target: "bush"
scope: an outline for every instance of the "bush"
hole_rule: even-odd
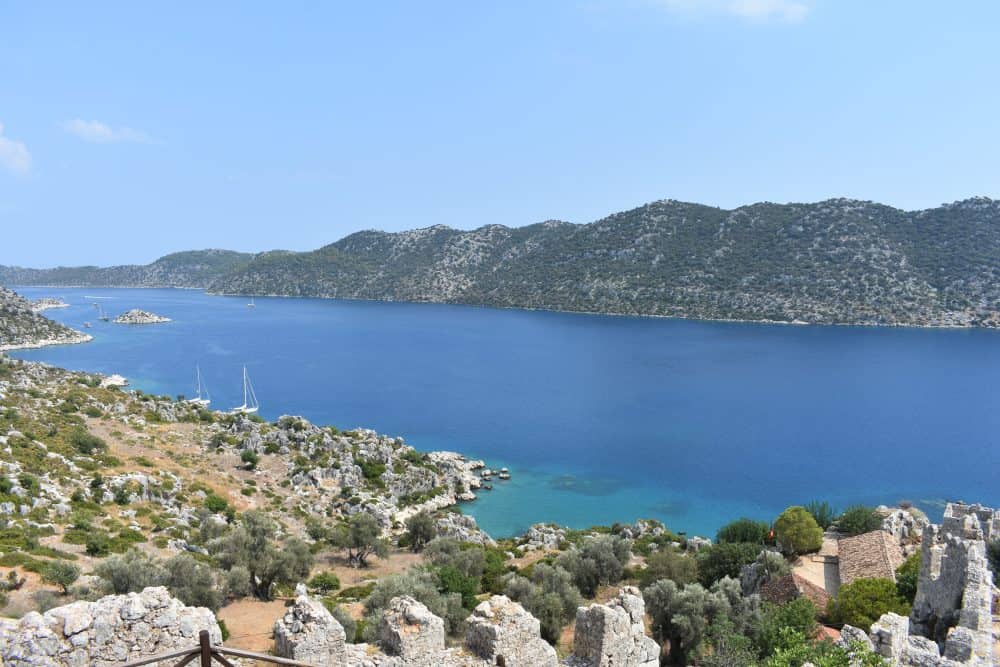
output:
[[[793,506],[788,508],[780,515],[775,523],[775,531],[778,544],[788,553],[796,555],[818,551],[822,545],[823,532],[812,515],[802,506]]]
[[[868,578],[856,580],[841,587],[836,597],[830,601],[828,608],[829,616],[833,622],[847,624],[866,630],[884,613],[893,612],[904,616],[909,614],[909,605],[898,593],[894,582],[888,579]]]
[[[257,453],[248,449],[241,453],[241,460],[246,466],[250,470],[254,470],[259,462],[259,457]]]
[[[381,536],[381,528],[375,518],[369,514],[363,512],[352,515],[348,521],[335,527],[329,537],[329,541],[333,546],[347,550],[349,564],[355,567],[366,567],[368,558],[372,556],[385,557],[388,552],[388,543]]]
[[[204,500],[204,505],[210,512],[218,514],[225,514],[230,508],[228,501],[222,497],[214,493],[209,493]]]
[[[763,606],[761,623],[757,635],[757,647],[761,656],[770,656],[782,644],[781,633],[786,628],[790,628],[807,637],[814,636],[817,624],[817,611],[813,603],[805,598],[798,598],[780,605],[768,603]]]
[[[696,556],[698,567],[699,581],[707,588],[725,577],[739,579],[742,567],[755,561],[763,548],[761,544],[745,543],[721,543],[699,550]]]
[[[828,502],[824,501],[811,501],[805,505],[805,509],[811,514],[819,526],[824,530],[828,528],[833,524],[837,517],[836,512]]]
[[[167,574],[160,564],[152,558],[141,551],[134,549],[121,556],[112,556],[95,567],[94,573],[103,580],[110,594],[123,594],[131,592],[138,592],[149,586],[163,585],[166,579]]]
[[[206,607],[216,612],[223,602],[223,594],[217,587],[214,573],[208,565],[199,562],[189,554],[180,554],[169,559],[164,563],[165,575],[165,584],[172,595],[187,605],[192,606]]]
[[[88,555],[96,557],[102,557],[108,555],[111,549],[111,543],[107,534],[100,532],[94,532],[86,537],[85,550]]]
[[[856,505],[846,509],[842,515],[837,519],[837,527],[839,532],[854,536],[880,529],[882,524],[882,520],[873,508],[862,505]]]
[[[767,523],[746,518],[741,518],[722,527],[717,534],[717,543],[750,543],[763,544],[767,542],[769,538],[770,527]]]
[[[577,588],[585,597],[592,597],[599,585],[612,584],[621,581],[624,569],[631,557],[630,545],[627,541],[617,536],[605,535],[598,535],[586,539],[578,549],[568,551],[560,555],[555,563],[570,573]]]
[[[348,611],[342,606],[333,602],[333,601],[326,597],[323,602],[334,617],[344,629],[347,643],[353,643],[357,642],[359,638],[357,636],[358,624]]]
[[[668,547],[654,553],[646,559],[646,567],[640,572],[640,586],[644,589],[658,581],[665,579],[673,581],[681,586],[698,581],[698,566],[695,558],[683,554],[672,548]]]
[[[921,559],[921,554],[918,552],[909,556],[904,562],[896,571],[896,586],[897,592],[901,598],[912,604],[915,599],[917,588]]]
[[[106,450],[107,446],[104,440],[87,432],[83,428],[78,428],[73,431],[70,436],[70,443],[80,454],[89,455]]]
[[[520,575],[512,574],[506,578],[505,594],[511,599],[516,601],[540,621],[542,637],[553,644],[557,642],[566,623],[575,617],[576,609],[582,602],[579,592],[573,584],[572,576],[561,567],[539,563],[533,568],[530,580]]]
[[[310,588],[324,594],[328,594],[338,590],[342,584],[339,579],[332,571],[326,571],[317,574],[310,579],[308,583]]]

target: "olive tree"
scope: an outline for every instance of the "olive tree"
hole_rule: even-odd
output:
[[[377,521],[372,515],[362,512],[351,516],[347,523],[341,523],[332,530],[328,541],[334,546],[346,550],[348,554],[348,563],[354,567],[367,567],[369,558],[374,555],[383,558],[388,554],[388,542],[381,537],[381,528]]]

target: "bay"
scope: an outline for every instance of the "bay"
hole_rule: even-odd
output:
[[[198,290],[15,288],[29,298],[59,297],[72,305],[44,314],[76,328],[91,321],[92,343],[14,352],[14,356],[81,370],[124,374],[134,387],[156,394],[192,394],[197,363],[219,410],[242,403],[241,366],[247,365],[266,419],[292,413],[341,428],[366,427],[402,437],[421,450],[452,449],[511,469],[513,477],[462,508],[494,536],[512,535],[541,520],[577,527],[654,517],[678,531],[711,535],[726,520],[744,515],[769,520],[787,505],[822,499],[835,504],[913,502],[938,517],[946,499],[1000,505],[1000,331],[767,325],[621,317],[420,304],[259,297],[250,309],[246,298],[210,296]],[[96,302],[113,316],[138,307],[172,318],[168,325],[128,326],[97,321]]]

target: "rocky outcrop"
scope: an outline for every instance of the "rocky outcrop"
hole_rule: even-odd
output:
[[[466,646],[475,655],[493,665],[504,665],[508,667],[555,667],[558,663],[554,648],[540,638],[540,622],[518,604],[504,596],[495,595],[477,606],[467,621]]]
[[[161,587],[153,587],[137,593],[104,597],[94,602],[76,602],[49,610],[43,614],[32,611],[19,620],[0,619],[0,663],[8,667],[45,666],[107,667],[175,650],[196,647],[200,630],[208,630],[213,644],[221,644],[222,636],[214,614],[206,608],[187,607]]]
[[[423,604],[407,596],[392,599],[380,622],[378,633],[380,645],[387,654],[401,658],[407,667],[434,667],[442,663],[445,646],[445,633],[443,620],[430,612]]]
[[[313,664],[317,667],[339,667],[346,664],[346,633],[341,625],[321,602],[303,594],[299,594],[293,606],[274,624],[275,653],[279,656]]]
[[[496,542],[484,531],[478,526],[473,516],[449,512],[438,518],[436,524],[438,537],[446,537],[456,539],[460,541],[491,547],[496,546]]]
[[[629,586],[621,589],[617,597],[605,605],[597,604],[579,608],[577,612],[574,641],[573,658],[567,663],[573,667],[656,667],[659,663],[660,648],[656,642],[645,634],[644,619],[645,610],[643,598],[637,588]]]
[[[49,345],[82,343],[91,340],[91,336],[76,331],[38,314],[31,303],[13,291],[0,287],[0,352],[14,349],[43,347]]]
[[[560,544],[564,542],[566,538],[566,529],[562,528],[555,524],[539,523],[531,526],[518,541],[518,547],[524,551],[529,551],[538,549],[549,550],[558,549]]]
[[[876,510],[882,518],[882,530],[894,537],[901,547],[906,555],[914,552],[919,545],[923,530],[930,525],[928,518],[921,511],[911,507],[904,508],[898,507],[892,508],[881,506]]]
[[[114,322],[120,324],[150,324],[171,322],[171,319],[150,312],[138,309],[132,309],[120,315],[114,319]]]

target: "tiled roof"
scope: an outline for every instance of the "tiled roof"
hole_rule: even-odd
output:
[[[779,604],[801,597],[809,599],[816,607],[818,611],[824,612],[831,596],[822,588],[795,574],[789,574],[769,581],[761,585],[760,594],[762,599]]]
[[[885,578],[895,581],[895,571],[904,561],[902,551],[897,541],[885,531],[878,530],[852,537],[838,539],[839,565],[840,581],[842,585],[863,578]]]

